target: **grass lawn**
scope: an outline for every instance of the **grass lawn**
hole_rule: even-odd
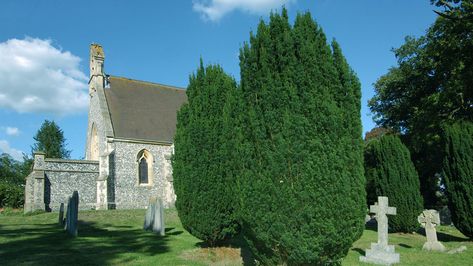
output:
[[[166,224],[166,236],[162,237],[156,234],[142,230],[145,210],[111,210],[109,211],[83,211],[79,213],[79,236],[75,238],[69,237],[57,223],[58,213],[44,213],[33,215],[24,215],[20,213],[6,213],[0,214],[0,265],[216,265],[241,265],[244,261],[251,261],[246,249],[241,250],[236,243],[231,247],[211,249],[201,247],[201,241],[193,237],[182,228],[175,210],[166,210],[165,214]],[[424,236],[420,234],[390,234],[390,244],[396,245],[396,251],[401,254],[401,265],[473,265],[473,242],[469,241],[453,227],[441,227],[438,234],[440,239],[448,249],[457,248],[463,245],[469,248],[464,252],[459,254],[433,253],[422,251],[422,246],[425,240]],[[371,243],[376,241],[376,231],[367,229],[361,239],[354,243],[342,265],[360,265],[358,258]]]

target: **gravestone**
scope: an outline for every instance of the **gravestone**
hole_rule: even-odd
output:
[[[147,210],[146,212],[144,224],[144,230],[149,230],[155,232],[159,232],[161,236],[165,235],[164,212],[163,204],[161,199],[158,199],[154,197],[151,197],[149,201],[149,205]]]
[[[78,230],[77,226],[78,222],[78,210],[79,196],[77,191],[74,191],[72,197],[69,197],[68,201],[66,217],[65,229],[69,234],[73,236],[77,236]]]
[[[64,224],[64,203],[61,203],[60,206],[59,210],[59,214],[58,221],[59,225],[63,226]]]
[[[446,250],[442,243],[437,240],[437,236],[435,226],[440,224],[440,219],[438,211],[434,210],[424,210],[418,217],[418,221],[425,229],[427,240],[423,246],[423,250],[432,251],[440,251],[442,252]]]
[[[370,212],[376,214],[378,234],[378,243],[371,243],[371,249],[367,249],[365,256],[360,256],[360,261],[370,263],[385,265],[390,265],[395,263],[399,263],[400,257],[398,253],[395,253],[393,245],[388,245],[388,220],[387,215],[396,215],[396,207],[389,207],[388,202],[388,197],[378,197],[378,203],[370,206]]]

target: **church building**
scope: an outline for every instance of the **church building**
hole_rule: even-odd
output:
[[[173,188],[172,169],[170,160],[174,149],[173,142],[176,126],[177,111],[187,100],[186,91],[181,88],[109,75],[104,72],[105,55],[101,45],[91,44],[90,51],[89,108],[85,160],[70,160],[47,158],[41,153],[35,153],[33,171],[27,178],[25,189],[25,212],[36,210],[55,210],[59,208],[60,203],[65,203],[74,190],[79,191],[79,205],[80,209],[145,208],[150,197],[160,197],[167,208],[175,203],[175,196]]]

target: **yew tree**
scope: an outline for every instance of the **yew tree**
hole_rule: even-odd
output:
[[[361,234],[364,222],[365,202],[360,112],[360,84],[355,74],[348,65],[337,43],[328,44],[324,33],[308,13],[298,15],[293,26],[289,22],[287,12],[284,8],[281,14],[271,14],[269,22],[260,21],[256,33],[250,34],[250,41],[242,46],[240,54],[242,111],[244,156],[240,156],[243,169],[238,182],[240,205],[240,216],[244,235],[257,260],[266,265],[319,265],[339,262],[347,253],[352,244]]]

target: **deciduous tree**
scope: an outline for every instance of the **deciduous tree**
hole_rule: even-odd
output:
[[[400,47],[393,50],[398,62],[397,66],[393,68],[386,74],[379,78],[375,85],[375,95],[369,102],[370,109],[374,112],[377,125],[393,129],[401,134],[404,142],[410,150],[421,180],[421,189],[427,208],[437,207],[443,203],[439,197],[439,179],[442,162],[440,139],[443,124],[462,120],[473,121],[473,64],[473,31],[472,0],[432,0],[436,5],[446,7],[446,11],[439,11],[442,15],[437,18],[435,22],[427,31],[426,35],[418,38],[407,37],[404,44]]]

